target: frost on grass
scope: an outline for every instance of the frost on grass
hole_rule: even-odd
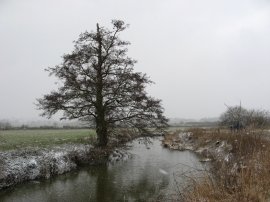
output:
[[[22,151],[12,151],[0,152],[0,189],[14,185],[25,181],[44,178],[50,178],[51,176],[65,173],[75,169],[80,161],[84,161],[91,151],[92,145],[87,145],[80,144],[78,145],[65,145],[53,148],[52,150],[46,149],[39,150],[35,149],[29,149]]]

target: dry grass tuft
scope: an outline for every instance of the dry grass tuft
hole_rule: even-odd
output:
[[[221,141],[225,140],[232,145],[232,160],[228,162],[224,161],[213,161],[210,171],[205,173],[202,178],[194,180],[194,179],[191,180],[192,186],[180,197],[185,201],[191,202],[196,201],[205,201],[210,202],[214,201],[229,202],[239,201],[243,202],[248,201],[256,202],[265,201],[270,201],[270,142],[257,133],[248,134],[244,133],[230,133],[227,131],[203,130],[197,129],[193,129],[190,131],[194,133],[194,138],[202,144],[203,144],[210,139],[214,141],[221,140]]]

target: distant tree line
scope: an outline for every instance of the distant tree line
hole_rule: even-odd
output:
[[[188,121],[190,122],[186,122],[170,123],[169,126],[172,127],[216,127],[218,126],[218,122],[216,121]]]
[[[92,128],[88,126],[76,125],[66,125],[60,126],[53,124],[55,125],[47,125],[35,126],[24,124],[23,124],[19,126],[15,126],[10,123],[11,122],[5,121],[0,121],[0,130],[23,130],[30,129],[28,130],[43,129],[87,129]]]
[[[0,129],[3,130],[7,130],[12,128],[12,125],[7,121],[0,121]]]

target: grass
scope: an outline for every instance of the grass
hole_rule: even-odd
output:
[[[95,130],[91,129],[31,129],[29,130],[20,129],[16,130],[0,130],[0,151],[3,151],[17,149],[23,149],[27,147],[39,147],[41,148],[64,144],[67,143],[88,143],[94,139],[96,135]]]
[[[15,149],[19,149],[27,147],[49,147],[66,143],[90,143],[91,138],[95,137],[95,131],[88,129],[38,129],[34,130],[6,130],[0,131],[0,151]]]
[[[212,168],[209,173],[205,173],[204,177],[199,179],[192,179],[192,185],[190,189],[183,194],[184,198],[184,201],[205,201],[209,202],[216,201],[225,202],[253,201],[251,202],[270,201],[270,141],[258,132],[248,134],[243,132],[241,133],[231,133],[227,131],[203,130],[193,130],[194,138],[203,145],[206,140],[217,141],[226,141],[232,145],[232,151],[233,159],[231,162],[219,161],[217,160],[212,163]]]

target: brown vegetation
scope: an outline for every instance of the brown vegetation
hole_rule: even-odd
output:
[[[254,202],[259,201],[270,201],[270,143],[266,135],[264,135],[260,132],[253,131],[252,133],[231,133],[227,131],[211,130],[192,129],[194,141],[202,145],[209,141],[227,141],[232,147],[230,152],[232,157],[229,161],[219,159],[215,159],[211,164],[210,170],[205,172],[202,178],[189,180],[191,185],[179,197],[185,201],[226,201],[230,202],[239,201],[250,201]]]

